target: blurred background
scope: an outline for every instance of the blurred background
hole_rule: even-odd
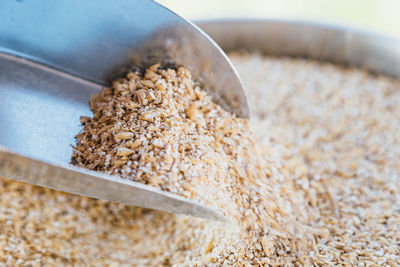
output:
[[[158,2],[169,8],[185,18],[192,20],[239,17],[242,18],[272,18],[303,19],[316,20],[326,22],[334,22],[343,24],[356,26],[371,30],[394,35],[400,38],[400,0],[199,0],[195,1],[187,0],[158,0]]]

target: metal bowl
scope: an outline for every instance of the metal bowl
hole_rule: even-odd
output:
[[[257,20],[253,19],[241,20],[222,20],[198,22],[197,25],[212,37],[226,52],[238,50],[258,51],[268,55],[311,58],[336,63],[357,66],[368,70],[393,76],[400,76],[400,40],[395,38],[372,32],[344,26],[332,25],[313,22],[281,20]]]
[[[70,188],[70,192],[92,196],[98,196],[98,192],[105,187],[106,183],[96,183],[88,178],[98,176],[69,165],[72,149],[69,144],[75,144],[74,135],[80,131],[79,116],[84,115],[91,116],[88,104],[89,97],[100,90],[99,85],[52,68],[51,61],[47,67],[25,59],[0,52],[0,176],[11,177],[36,184],[57,188],[64,183],[61,189],[65,189],[67,184]],[[400,41],[389,37],[353,29],[307,22],[264,20],[225,20],[202,22],[197,24],[220,44],[225,51],[240,50],[259,51],[265,54],[280,56],[299,56],[362,67],[377,72],[400,77]],[[122,196],[120,187],[115,186],[113,190]],[[62,56],[62,52],[58,51],[54,56]],[[6,149],[12,147],[16,155]],[[74,175],[79,171],[83,176]],[[110,195],[102,198],[113,199]],[[89,195],[88,188],[94,193]],[[27,49],[32,47],[26,43]],[[112,178],[106,178],[109,183]],[[107,189],[103,192],[113,192]],[[40,58],[33,59],[41,62]],[[124,196],[131,196],[125,192]]]

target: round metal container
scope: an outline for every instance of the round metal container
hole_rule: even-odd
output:
[[[348,27],[301,21],[277,20],[227,20],[205,21],[196,24],[212,37],[226,52],[239,50],[258,51],[267,55],[301,57],[316,59],[330,62],[355,66],[365,68],[371,71],[400,77],[400,40],[396,38]]]

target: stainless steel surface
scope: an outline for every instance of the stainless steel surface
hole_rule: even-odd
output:
[[[246,96],[239,78],[226,56],[214,42],[192,23],[183,19],[154,1],[148,0],[108,0],[88,1],[77,0],[57,1],[49,0],[31,1],[16,0],[12,1],[0,1],[0,52],[21,56],[84,79],[101,84],[107,83],[131,69],[139,67],[144,68],[152,64],[159,63],[169,65],[175,62],[189,67],[195,76],[203,82],[224,107],[244,117],[248,116]]]
[[[192,214],[196,216],[204,215],[203,207],[198,205],[199,209],[190,209],[194,206],[185,206],[186,200],[142,185],[91,172],[68,165],[72,150],[69,144],[74,144],[73,136],[80,130],[79,115],[91,115],[87,104],[90,94],[98,91],[99,85],[41,65],[16,57],[2,54],[0,60],[0,146],[7,148],[0,151],[0,175],[61,189],[57,184],[68,187],[70,192],[153,208]],[[304,22],[274,21],[236,21],[216,21],[198,24],[207,32],[226,50],[248,50],[283,56],[298,56],[307,57],[345,64],[351,64],[367,68],[371,70],[400,77],[400,41],[396,39],[347,28]],[[140,190],[156,193],[155,202],[141,202]],[[206,216],[222,219],[218,212],[214,212]],[[108,188],[112,188],[117,195],[108,195]],[[94,189],[90,193],[86,193],[88,188]],[[5,150],[14,150],[17,154]],[[164,206],[158,205],[164,202]]]

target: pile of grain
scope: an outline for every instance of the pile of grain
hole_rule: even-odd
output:
[[[265,257],[269,247],[266,243],[275,243],[279,240],[285,240],[291,251],[296,250],[296,243],[293,239],[303,237],[304,227],[297,222],[307,220],[301,211],[307,202],[301,194],[296,194],[292,180],[283,174],[278,165],[270,160],[258,147],[251,135],[247,120],[237,118],[213,102],[206,92],[196,85],[187,69],[180,67],[176,70],[170,69],[160,69],[158,65],[154,65],[142,74],[138,72],[128,74],[126,78],[115,81],[113,86],[92,97],[90,105],[94,114],[92,118],[86,117],[82,120],[84,127],[81,133],[77,135],[77,143],[73,155],[73,163],[78,166],[105,172],[146,184],[193,199],[217,209],[233,220],[242,236],[234,243],[236,247],[233,252],[240,254],[242,260],[252,260],[252,257]]]
[[[10,265],[23,262],[36,263],[45,262],[102,265],[111,264],[140,265],[205,264],[209,262],[224,264],[252,262],[261,264],[312,263],[322,265],[333,264],[400,265],[400,167],[397,160],[400,155],[400,137],[398,130],[400,123],[400,84],[397,80],[381,76],[374,76],[356,69],[346,69],[329,64],[296,59],[265,58],[257,55],[236,55],[231,56],[249,91],[250,106],[254,116],[250,126],[255,136],[248,134],[240,137],[250,141],[252,137],[261,148],[255,155],[255,166],[269,166],[269,170],[258,170],[269,187],[263,187],[262,193],[277,199],[277,208],[290,207],[294,214],[259,214],[256,221],[266,221],[265,229],[257,229],[255,239],[223,224],[184,216],[132,208],[118,204],[65,194],[3,179],[0,185],[0,221],[2,228],[0,235],[0,260]],[[307,231],[302,241],[285,228],[272,233],[274,221],[299,218]],[[108,139],[109,141],[119,139],[114,145],[116,160],[126,161],[118,148],[128,142],[122,138]],[[190,120],[192,100],[183,104],[181,123],[188,123],[183,116]],[[192,185],[195,194],[189,196],[204,202],[208,199],[198,193],[201,186]],[[270,191],[279,185],[279,179],[288,184],[282,187],[290,193]],[[105,163],[98,164],[93,157],[92,169],[107,171]],[[231,152],[223,150],[220,155],[222,159],[236,159]],[[167,184],[164,179],[159,185],[166,184],[171,192],[182,185]],[[122,125],[114,135],[127,133]],[[222,201],[231,192],[225,192],[217,198]],[[155,177],[145,177],[141,182],[151,182]],[[118,174],[124,176],[123,168],[116,168]],[[234,119],[230,125],[244,124]],[[201,122],[204,114],[195,112]],[[75,161],[88,167],[90,162]],[[235,139],[236,132],[228,138]],[[132,167],[125,174],[136,170]],[[85,124],[94,122],[84,119]],[[212,198],[210,204],[218,203]],[[100,103],[98,98],[91,102]],[[230,144],[234,149],[238,144]]]

